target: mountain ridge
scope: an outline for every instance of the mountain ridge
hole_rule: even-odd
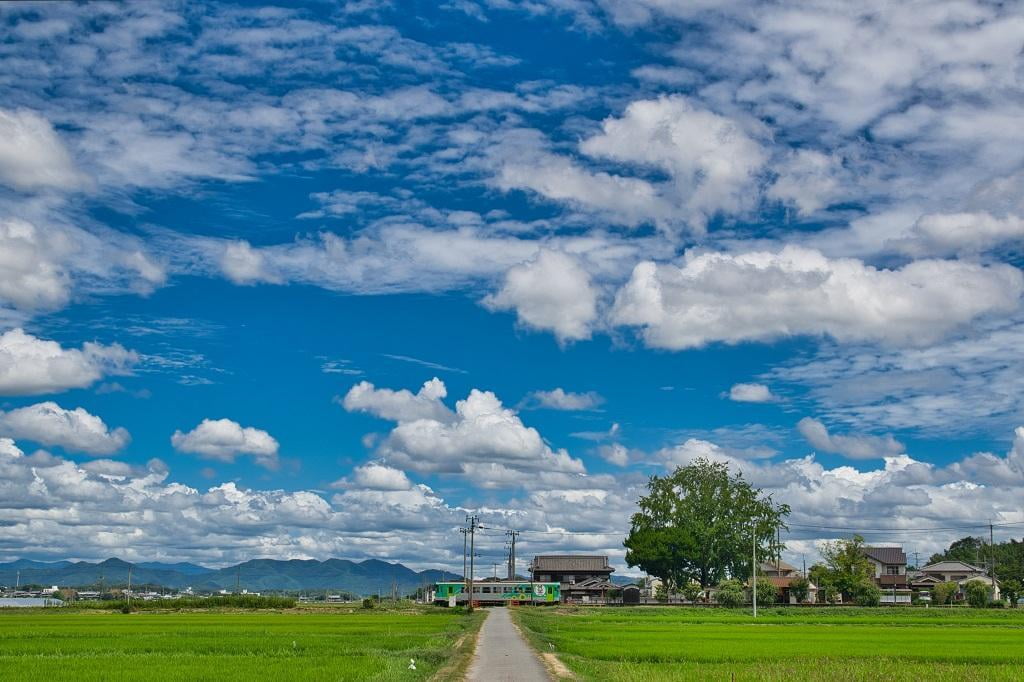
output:
[[[182,589],[189,587],[196,591],[213,591],[238,587],[251,591],[284,590],[290,591],[323,590],[343,591],[364,595],[391,592],[394,585],[404,594],[424,585],[446,578],[461,578],[455,574],[437,569],[416,571],[400,563],[371,559],[360,561],[332,558],[323,561],[298,559],[284,560],[260,558],[217,569],[186,562],[167,563],[150,561],[133,563],[112,557],[99,562],[73,561],[43,562],[28,560],[0,563],[0,585],[12,587],[20,580],[20,585],[37,584],[46,586],[75,587],[115,586],[127,584],[129,567],[133,585],[156,585],[167,588]]]

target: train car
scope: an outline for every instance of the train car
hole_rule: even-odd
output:
[[[512,603],[525,604],[556,604],[561,601],[560,584],[556,582],[506,581],[476,581],[473,586],[473,601],[479,605],[500,605]],[[461,581],[436,583],[434,591],[434,603],[440,605],[463,605],[467,602],[466,584]]]

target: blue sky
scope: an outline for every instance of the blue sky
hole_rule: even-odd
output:
[[[369,1],[341,4],[4,4],[0,16],[0,469],[0,557],[166,559],[221,564],[253,557],[388,558],[420,566],[461,564],[458,524],[475,509],[492,529],[523,528],[522,556],[545,551],[608,551],[623,571],[621,537],[646,479],[702,456],[727,462],[794,509],[788,552],[792,558],[851,528],[873,529],[867,539],[931,551],[966,532],[929,530],[998,521],[1004,536],[1019,531],[1024,470],[1022,395],[1024,154],[1019,132],[1024,14],[987,3],[714,3],[469,0],[412,4]],[[497,558],[504,551],[496,529],[482,551]]]

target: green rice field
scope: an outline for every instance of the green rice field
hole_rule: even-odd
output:
[[[719,679],[724,680],[1024,680],[1024,610],[987,610],[903,608],[839,609],[777,608],[764,610],[754,622],[749,611],[660,607],[588,609],[559,608],[555,609],[517,609],[513,615],[538,651],[553,652],[580,679],[623,681]]]
[[[221,611],[146,612],[130,613],[60,609],[32,610],[0,610],[0,680],[218,680],[426,680],[437,674],[443,680],[457,673],[461,661],[472,650],[473,636],[481,618],[441,609],[363,610],[355,608],[325,608],[251,612]],[[409,670],[410,658],[415,660],[416,670]]]

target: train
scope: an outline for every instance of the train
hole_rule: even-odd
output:
[[[475,581],[473,585],[473,600],[475,605],[538,604],[556,604],[561,601],[560,584],[555,582],[510,581]],[[452,606],[461,605],[467,602],[466,584],[462,581],[435,583],[433,600],[436,605]]]

